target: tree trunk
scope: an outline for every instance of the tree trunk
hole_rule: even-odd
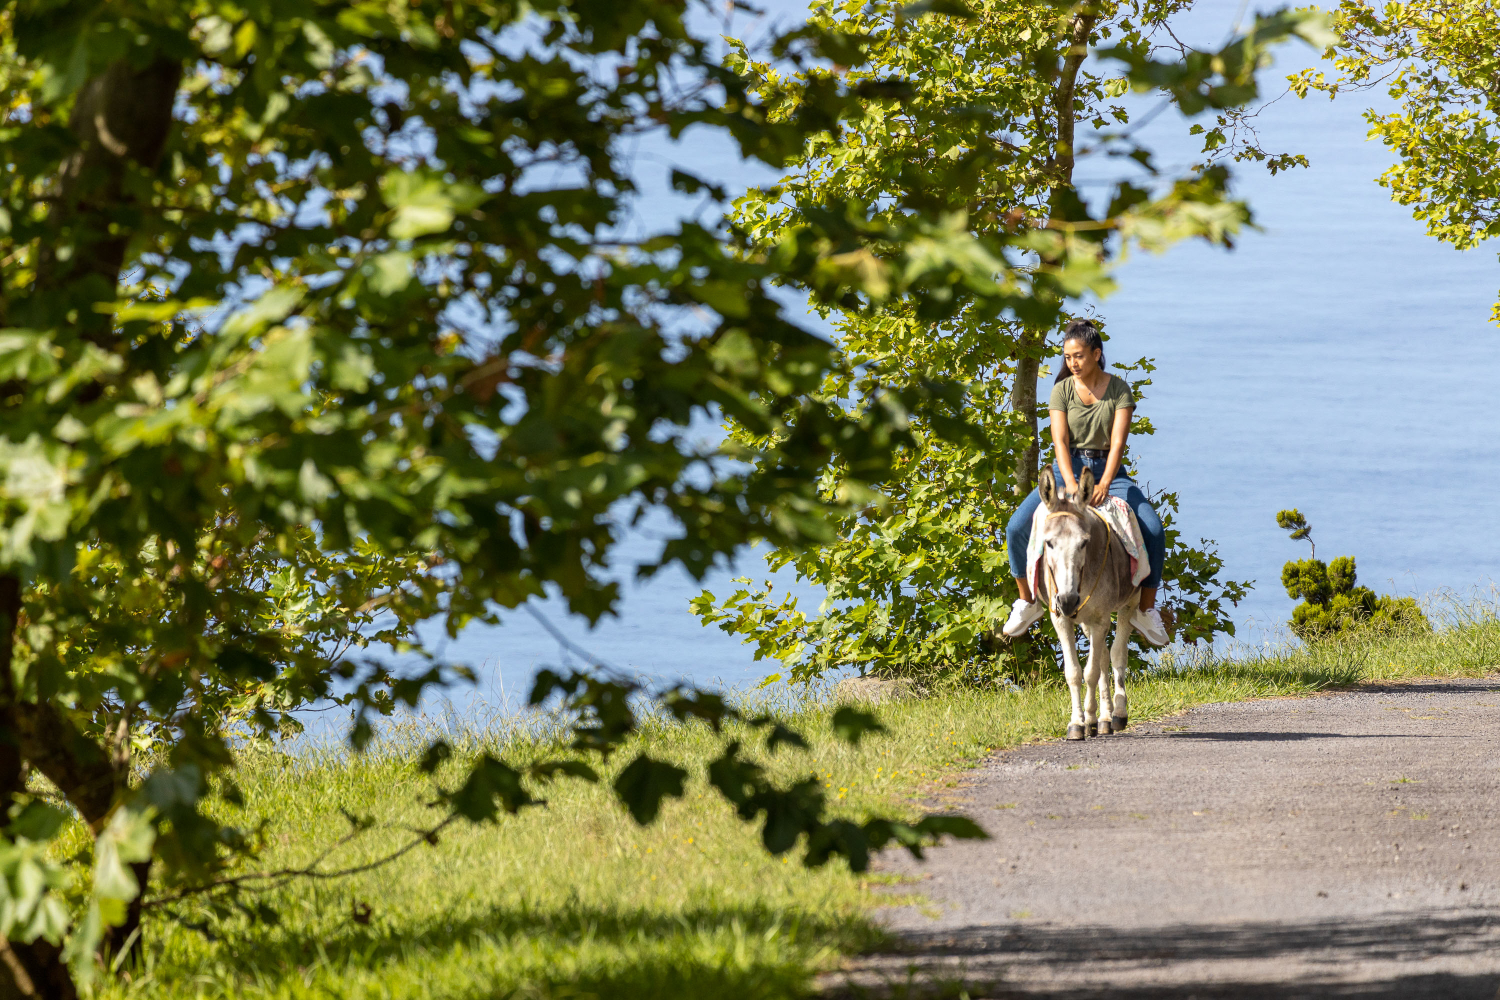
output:
[[[1056,122],[1056,134],[1048,172],[1050,186],[1055,190],[1072,186],[1075,161],[1075,99],[1077,75],[1087,56],[1089,36],[1096,22],[1096,15],[1090,11],[1075,15],[1070,25],[1069,34],[1070,46],[1061,66],[1053,96],[1053,110]],[[1024,498],[1035,486],[1041,449],[1037,431],[1037,381],[1047,330],[1027,328],[1015,350],[1016,364],[1011,403],[1012,411],[1023,415],[1030,432],[1030,441],[1018,458],[1015,473],[1015,494]]]
[[[15,575],[2,575],[0,579],[0,810],[8,809],[14,795],[25,791],[26,778],[17,713],[18,708],[12,663],[14,636],[21,605],[21,582]],[[40,939],[28,944],[0,940],[0,1000],[16,998],[46,998],[50,1000],[76,1000],[78,994],[58,947]]]
[[[1057,130],[1052,159],[1054,169],[1051,182],[1052,188],[1071,187],[1075,156],[1075,99],[1077,75],[1087,57],[1089,37],[1096,22],[1096,15],[1090,11],[1075,16],[1070,25],[1070,47],[1060,71],[1054,96]]]
[[[141,209],[126,182],[131,171],[153,171],[161,157],[172,122],[172,107],[181,77],[181,63],[160,58],[139,69],[123,58],[82,86],[68,125],[79,146],[63,163],[58,178],[57,198],[49,219],[57,236],[39,249],[36,284],[42,309],[47,309],[45,326],[70,326],[81,335],[104,346],[113,342],[112,316],[95,311],[94,303],[114,300],[129,240],[137,229]]]
[[[94,834],[98,832],[114,807],[118,785],[123,783],[124,771],[117,768],[104,748],[77,728],[67,716],[50,703],[17,701],[13,703],[14,724],[23,757],[57,786],[78,810]]]
[[[1029,415],[1026,422],[1031,438],[1017,460],[1014,488],[1017,497],[1024,497],[1035,487],[1040,451],[1037,429],[1037,384],[1041,357],[1046,331],[1026,328],[1016,346],[1016,362],[1011,404],[1012,412]]]

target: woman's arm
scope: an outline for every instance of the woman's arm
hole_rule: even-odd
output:
[[[1114,415],[1110,438],[1110,447],[1102,481],[1095,485],[1091,502],[1095,506],[1103,503],[1108,494],[1109,486],[1120,466],[1128,437],[1133,408],[1117,408]]]
[[[1066,411],[1053,409],[1050,412],[1050,426],[1058,467],[1061,472],[1066,491],[1076,492],[1077,484],[1073,475],[1070,444],[1070,433],[1068,428]]]

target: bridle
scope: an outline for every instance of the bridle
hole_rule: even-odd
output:
[[[1077,613],[1082,611],[1092,596],[1112,558],[1112,537],[1108,521],[1093,506],[1087,509],[1101,521],[1105,534],[1105,556],[1087,593],[1072,617],[1076,617]],[[1058,613],[1055,606],[1056,594],[1055,578],[1044,555],[1043,560],[1046,573],[1049,592],[1049,611],[1054,615]],[[1080,517],[1081,515],[1071,511],[1048,512],[1044,520],[1050,520],[1057,517]]]

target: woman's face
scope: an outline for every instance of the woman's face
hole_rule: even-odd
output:
[[[1064,344],[1063,358],[1071,373],[1075,376],[1087,377],[1099,370],[1099,363],[1102,352],[1099,348],[1091,349],[1080,339],[1071,339]]]

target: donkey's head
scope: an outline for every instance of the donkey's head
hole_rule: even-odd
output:
[[[1082,601],[1081,591],[1090,535],[1088,501],[1094,486],[1094,477],[1091,469],[1084,469],[1078,481],[1077,494],[1058,491],[1050,470],[1044,470],[1039,483],[1039,492],[1047,513],[1042,530],[1042,566],[1055,611],[1069,618],[1078,612]]]

